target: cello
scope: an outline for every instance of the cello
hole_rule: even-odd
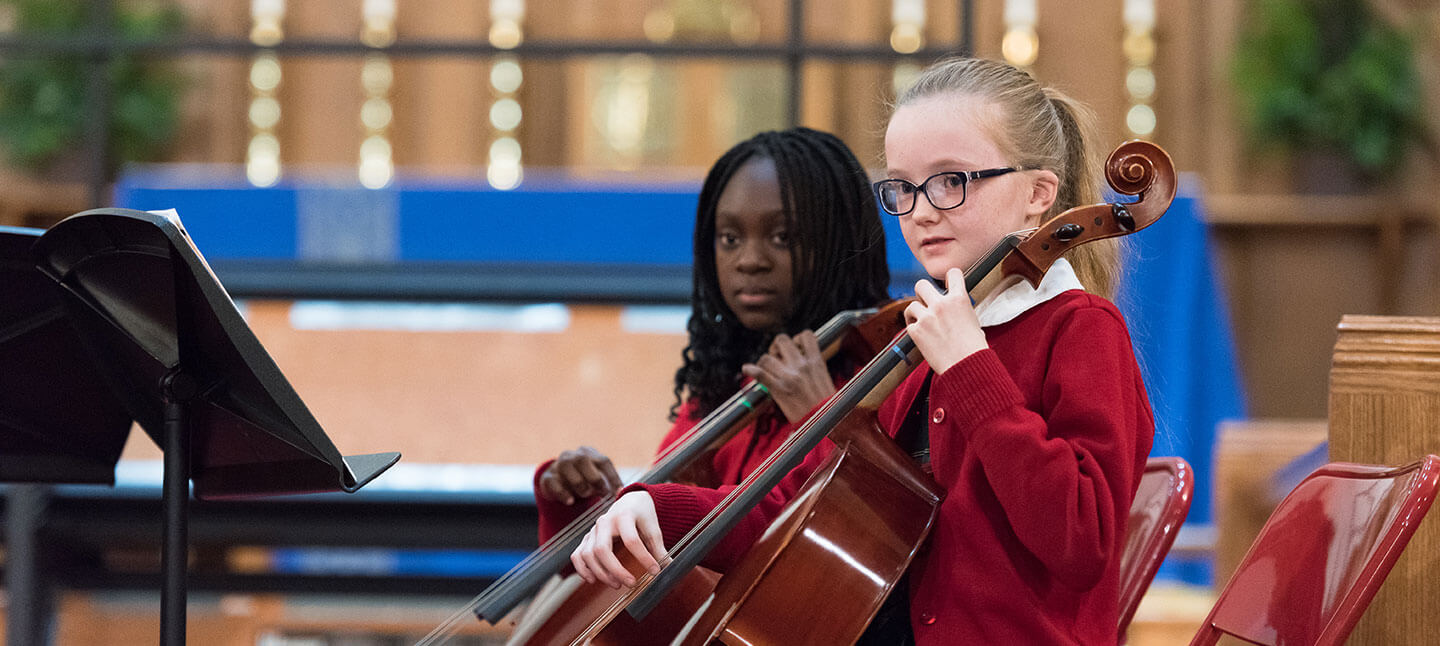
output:
[[[716,639],[732,644],[769,643],[802,644],[850,643],[858,637],[919,550],[935,520],[942,492],[879,428],[874,414],[879,405],[921,360],[913,341],[902,333],[830,399],[770,459],[669,550],[673,559],[654,576],[643,570],[624,549],[616,553],[638,581],[633,587],[598,595],[594,607],[558,623],[534,643],[579,644],[600,638],[612,619],[625,610],[641,618],[743,518],[827,435],[838,446],[741,561],[703,601],[674,643],[704,644]],[[1067,251],[1085,242],[1132,233],[1152,224],[1166,211],[1175,194],[1175,169],[1164,151],[1149,142],[1132,141],[1119,146],[1106,162],[1106,179],[1117,193],[1139,197],[1133,202],[1096,204],[1067,210],[1033,230],[1010,234],[966,273],[966,289],[973,290],[994,268],[1037,285],[1052,263]],[[816,589],[827,590],[821,622],[812,597]]]
[[[615,500],[613,492],[594,504],[417,643],[426,645],[443,644],[472,616],[494,625],[510,615],[528,599],[533,599],[511,638],[511,643],[527,643],[525,636],[533,625],[543,624],[555,613],[568,613],[577,602],[584,603],[577,576],[556,577],[570,566],[568,557],[597,519]],[[767,388],[753,381],[736,392],[671,445],[633,482],[650,483],[677,481],[703,484],[715,477],[708,470],[712,454],[742,428],[774,405]],[[826,360],[842,352],[861,360],[873,354],[904,327],[903,310],[910,300],[898,300],[879,308],[841,311],[815,331],[818,343]],[[663,611],[641,627],[624,622],[612,629],[613,643],[646,644],[642,636],[674,634],[680,626],[670,626]],[[676,601],[684,614],[677,619],[687,619],[694,602],[686,601],[690,596],[707,594],[719,575],[700,568],[696,574],[685,577]]]

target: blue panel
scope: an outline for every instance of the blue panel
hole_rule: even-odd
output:
[[[699,183],[602,184],[541,176],[513,191],[497,191],[483,184],[463,181],[403,180],[384,190],[399,195],[399,262],[470,262],[579,263],[687,266],[692,258],[692,233]],[[252,187],[233,172],[213,172],[180,167],[128,171],[116,184],[115,205],[145,210],[175,208],[207,258],[218,260],[284,260],[297,258],[297,192],[314,188],[344,188],[332,181],[290,180],[268,188]],[[898,218],[882,215],[891,270],[908,294],[908,281],[924,273],[901,237]]]
[[[312,548],[288,547],[273,549],[271,563],[275,573],[320,576],[402,576],[497,577],[507,572],[527,556],[528,552],[512,550],[437,550],[370,548]]]
[[[898,217],[888,215],[881,211],[880,215],[886,236],[887,262],[891,270],[892,278],[897,281],[903,280],[907,281],[900,293],[906,297],[913,293],[913,281],[925,276],[924,269],[910,251],[902,235]]]
[[[1126,316],[1158,426],[1152,456],[1181,456],[1194,467],[1196,486],[1187,522],[1208,524],[1212,519],[1213,470],[1211,462],[1215,428],[1221,420],[1245,417],[1245,408],[1226,297],[1216,275],[1207,228],[1189,181],[1183,181],[1182,190],[1166,214],[1152,226],[1126,240],[1130,246],[1117,303]],[[1182,577],[1197,583],[1208,583],[1210,573],[1206,563],[1188,563],[1165,571],[1186,573]]]
[[[548,187],[509,191],[482,190],[406,190],[401,192],[401,259],[415,261],[485,260],[503,262],[622,263],[688,265],[691,259],[691,238],[699,190],[632,192],[641,187],[616,187],[608,191],[564,189]]]
[[[116,206],[141,210],[176,209],[195,243],[208,260],[245,259],[280,260],[295,258],[296,252],[295,191],[288,188],[261,190],[234,183],[210,183],[200,187],[175,188],[146,180],[148,175],[128,174],[121,177],[115,188],[114,202]]]

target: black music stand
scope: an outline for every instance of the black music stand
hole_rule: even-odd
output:
[[[78,335],[70,325],[58,287],[35,267],[30,251],[42,230],[0,226],[0,375],[6,375],[0,391],[0,482],[16,482],[114,484],[114,468],[132,424],[131,418],[95,369]]]
[[[114,469],[133,421],[100,376],[68,320],[58,287],[36,268],[29,251],[43,231],[38,229],[0,227],[0,482],[114,484]],[[6,632],[9,643],[45,643],[52,603],[48,581],[41,571],[39,530],[49,490],[40,483],[6,486],[5,545]]]
[[[162,644],[182,644],[185,635],[186,503],[191,480],[196,498],[210,500],[335,491],[354,492],[399,460],[398,452],[342,457],[260,344],[189,238],[175,214],[99,208],[69,217],[42,234],[31,249],[35,266],[57,286],[69,318],[94,365],[128,413],[164,451],[163,499],[165,538],[162,549]]]

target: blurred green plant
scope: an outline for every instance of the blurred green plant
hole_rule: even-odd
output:
[[[42,170],[66,152],[81,147],[85,131],[86,65],[82,56],[9,53],[0,65],[0,142],[12,162],[27,169]],[[179,120],[178,105],[183,82],[171,64],[122,52],[109,60],[104,70],[110,100],[108,149],[112,173],[121,162],[155,160],[175,137]],[[16,38],[71,39],[89,34],[88,13],[97,4],[89,0],[0,0],[0,9],[10,14]],[[123,41],[155,41],[181,32],[184,14],[174,2],[120,0],[114,3],[109,22],[112,35]]]
[[[1232,63],[1231,74],[1243,107],[1251,141],[1256,146],[1280,148],[1295,153],[1336,152],[1351,160],[1364,176],[1375,179],[1391,171],[1403,160],[1405,149],[1424,134],[1424,100],[1410,36],[1374,15],[1363,0],[1260,0],[1251,4]]]

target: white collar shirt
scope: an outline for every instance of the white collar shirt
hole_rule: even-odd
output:
[[[1038,287],[1032,287],[1028,281],[1022,279],[1006,288],[994,291],[974,306],[981,327],[991,327],[1011,321],[1026,311],[1043,303],[1066,291],[1084,289],[1067,259],[1061,258],[1055,261],[1046,273]]]

